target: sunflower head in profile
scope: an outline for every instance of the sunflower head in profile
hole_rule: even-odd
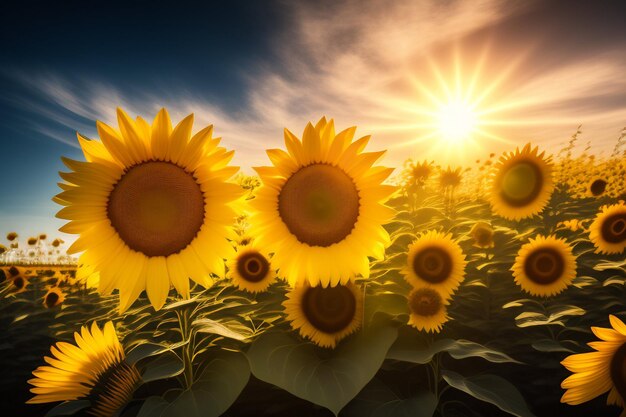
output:
[[[465,257],[459,245],[452,239],[452,235],[434,231],[427,231],[408,247],[407,263],[402,271],[407,281],[415,287],[427,286],[436,289],[447,298],[454,293],[464,279],[466,262]]]
[[[2,255],[8,251],[8,248],[5,246],[1,244],[0,245],[0,255]]]
[[[596,253],[613,254],[618,254],[623,252],[626,247],[626,206],[622,201],[621,203],[602,207],[600,212],[596,216],[589,228],[590,235],[590,239],[594,244],[596,248]]]
[[[596,197],[598,197],[604,194],[607,188],[608,182],[606,179],[602,178],[594,178],[588,185],[588,192],[591,196]]]
[[[13,241],[14,241],[18,238],[18,234],[15,232],[9,232],[6,237],[7,240],[12,242]]]
[[[48,292],[45,294],[42,300],[42,304],[47,308],[53,308],[62,304],[65,300],[65,295],[61,289],[57,285],[49,288]]]
[[[228,165],[234,153],[218,146],[220,138],[212,138],[212,125],[192,135],[193,115],[189,115],[173,128],[167,110],[161,109],[150,126],[143,118],[131,119],[123,110],[117,109],[118,129],[97,121],[100,141],[87,139],[79,135],[78,139],[86,160],[82,162],[64,158],[63,162],[72,171],[59,173],[66,182],[60,185],[63,191],[53,199],[64,207],[56,216],[70,221],[60,231],[81,235],[68,250],[69,254],[85,251],[82,260],[100,274],[99,288],[104,294],[119,288],[121,311],[126,310],[145,288],[154,309],[160,309],[165,302],[171,285],[184,297],[189,297],[189,278],[206,287],[212,284],[211,273],[224,277],[224,258],[232,256],[233,248],[227,239],[235,233],[230,229],[236,213],[231,204],[242,195],[241,187],[228,181],[239,169]]]
[[[43,233],[39,235],[38,239],[41,240],[46,240],[47,238],[47,234],[43,234]]]
[[[626,395],[626,326],[617,316],[609,315],[611,328],[591,327],[592,332],[601,340],[588,343],[596,351],[592,352],[570,355],[560,363],[573,374],[562,382],[561,387],[566,390],[561,399],[562,403],[577,405],[591,400],[609,391],[607,405],[616,405],[624,408]]]
[[[440,188],[453,188],[451,189],[457,188],[460,184],[462,180],[462,171],[460,167],[453,169],[449,166],[446,170],[441,170],[439,177]]]
[[[373,165],[385,152],[362,152],[369,140],[369,135],[353,142],[355,130],[354,126],[336,134],[333,121],[322,118],[314,127],[310,122],[306,127],[301,141],[286,129],[284,135],[286,150],[270,149],[267,153],[274,166],[255,168],[264,183],[257,190],[251,204],[256,208],[250,219],[251,227],[250,233],[261,247],[274,254],[272,261],[282,276],[288,277],[290,284],[295,285],[297,277],[305,277],[312,286],[345,283],[357,274],[369,277],[369,257],[382,258],[390,237],[382,225],[393,217],[395,211],[382,204],[397,188],[382,183],[394,169]]]
[[[292,289],[283,304],[287,318],[294,330],[298,330],[301,336],[309,339],[319,346],[327,348],[334,348],[338,342],[355,331],[361,326],[363,311],[363,295],[359,287],[355,283],[340,284],[334,287],[312,286],[306,281]]]
[[[489,200],[494,213],[509,220],[518,220],[536,215],[542,211],[548,202],[554,189],[554,185],[552,176],[553,168],[550,158],[544,158],[544,152],[538,153],[538,147],[532,148],[528,143],[521,151],[518,149],[502,156],[494,167],[494,172],[490,180]]]
[[[559,239],[554,236],[537,236],[521,247],[511,269],[516,283],[526,292],[532,295],[546,297],[558,294],[569,286],[576,275],[576,258],[573,254],[571,246],[563,239]]]
[[[33,246],[37,244],[38,242],[38,238],[36,237],[30,237],[27,241],[27,243],[29,246]]]
[[[470,234],[474,241],[473,246],[480,248],[494,248],[494,231],[490,224],[483,222],[476,222],[470,231]]]
[[[52,245],[54,248],[58,248],[60,245],[64,243],[65,242],[61,239],[56,238],[52,243]]]
[[[35,396],[26,403],[34,404],[85,399],[91,403],[87,413],[99,417],[109,417],[117,414],[132,398],[133,393],[140,381],[140,375],[136,368],[125,361],[125,354],[116,334],[113,323],[108,321],[101,330],[95,322],[89,327],[84,325],[79,332],[74,333],[76,345],[60,341],[51,347],[51,357],[43,357],[48,366],[41,366],[33,372],[34,378],[27,381],[34,387],[30,390]]]
[[[417,287],[412,290],[408,297],[408,305],[410,313],[408,324],[421,331],[425,331],[429,333],[436,333],[440,332],[444,323],[448,321],[447,310],[446,305],[449,304],[445,296],[441,294],[438,290],[428,287]]]
[[[253,293],[266,291],[270,284],[276,280],[276,274],[272,267],[269,256],[262,251],[258,246],[251,244],[239,247],[236,254],[228,261],[228,271],[227,275],[232,281],[235,286],[243,290]]]

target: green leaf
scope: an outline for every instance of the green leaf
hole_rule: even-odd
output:
[[[79,411],[84,409],[90,406],[91,402],[88,400],[76,400],[74,401],[67,401],[60,404],[50,410],[45,416],[46,417],[64,416],[73,415]]]
[[[355,399],[348,404],[340,415],[347,417],[385,417],[389,416],[400,417],[432,417],[436,409],[438,402],[436,396],[432,393],[427,391],[418,393],[415,397],[404,399],[399,398],[395,393],[380,380],[374,378],[358,395]]]
[[[137,417],[176,417],[180,416],[191,417],[207,417],[218,416],[224,413],[235,401],[248,383],[250,372],[249,364],[245,356],[238,352],[218,351],[205,366],[203,371],[190,388],[182,392],[173,402],[169,403],[160,397],[151,397],[145,401]]]
[[[207,318],[198,319],[193,322],[197,332],[206,333],[210,333],[233,339],[242,341],[247,339],[253,335],[249,330],[247,335],[242,332],[238,332],[233,328],[239,327],[239,330],[248,330],[245,326],[234,326],[229,327],[223,323],[218,322]]]
[[[131,350],[126,357],[126,362],[130,364],[134,364],[141,360],[146,358],[152,356],[162,353],[168,350],[168,348],[158,344],[147,342],[138,345]]]
[[[544,339],[535,341],[530,345],[536,350],[542,352],[561,352],[574,353],[574,350],[568,348],[563,346],[560,342],[550,339]]]
[[[420,338],[418,333],[410,329],[404,331],[394,344],[389,350],[386,358],[420,364],[425,364],[430,362],[435,355],[441,352],[446,352],[456,359],[462,359],[470,357],[479,357],[494,363],[502,363],[506,362],[515,363],[520,363],[504,353],[500,352],[477,343],[462,339],[457,340],[451,339],[441,339],[429,344],[422,338]]]
[[[145,369],[142,374],[142,378],[143,382],[148,382],[157,380],[170,378],[181,374],[184,370],[184,365],[180,358],[172,352],[168,352],[159,356],[145,365]]]
[[[390,326],[372,327],[344,341],[334,350],[321,349],[292,335],[281,332],[268,332],[260,336],[252,345],[247,354],[253,374],[259,379],[279,387],[301,398],[327,408],[337,415],[342,408],[372,379],[384,361],[387,351],[397,337],[397,330]]]
[[[503,378],[495,375],[479,375],[466,378],[459,374],[451,371],[443,371],[442,372],[443,379],[451,386],[468,394],[478,399],[492,404],[504,411],[510,414],[520,417],[533,416],[524,399],[515,386]]]

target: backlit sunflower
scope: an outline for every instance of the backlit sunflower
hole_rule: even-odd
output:
[[[6,237],[8,241],[13,241],[17,239],[18,238],[18,234],[15,232],[9,232]]]
[[[593,399],[609,391],[607,405],[616,405],[624,408],[624,398],[626,398],[626,347],[626,326],[619,318],[609,314],[611,328],[591,327],[592,332],[602,341],[595,341],[588,344],[596,351],[586,353],[570,355],[561,362],[563,366],[574,373],[562,382],[561,387],[566,390],[561,399],[562,403],[577,405]]]
[[[2,255],[8,251],[8,248],[5,246],[1,244],[0,245],[0,255]]]
[[[67,183],[60,185],[63,190],[54,200],[65,207],[56,216],[70,221],[60,231],[81,235],[68,250],[70,254],[83,251],[82,260],[100,274],[100,292],[108,293],[115,288],[119,289],[121,311],[126,310],[145,288],[154,309],[160,309],[165,302],[171,285],[184,297],[189,297],[189,278],[206,287],[212,284],[211,273],[224,277],[224,258],[232,256],[233,249],[227,238],[233,235],[231,225],[236,214],[230,204],[243,194],[238,185],[226,181],[237,172],[238,167],[227,166],[234,153],[218,146],[220,139],[212,139],[212,125],[192,135],[193,115],[186,116],[173,130],[167,110],[161,109],[151,126],[141,118],[133,120],[122,109],[117,110],[119,130],[97,121],[97,128],[101,141],[89,140],[79,135],[78,139],[87,161],[83,162],[63,158],[64,163],[73,171],[59,174]]]
[[[605,193],[608,183],[604,178],[594,178],[588,185],[588,192],[590,195],[595,197],[603,195]]]
[[[422,235],[408,247],[407,263],[401,271],[409,283],[415,287],[427,286],[438,290],[446,299],[456,290],[464,279],[466,262],[465,257],[459,245],[452,239],[452,235],[434,231],[428,231]]]
[[[37,244],[38,242],[38,238],[36,237],[30,237],[27,241],[27,243],[29,246],[33,246]]]
[[[494,237],[494,231],[490,224],[483,222],[476,222],[470,231],[470,235],[471,235],[474,241],[473,246],[480,248],[493,248],[494,246],[493,235]]]
[[[459,167],[455,169],[449,168],[440,171],[439,179],[440,187],[443,188],[455,188],[459,186],[461,182],[462,178],[461,168]]]
[[[338,342],[355,331],[361,326],[363,311],[363,295],[360,288],[355,284],[350,282],[332,287],[324,287],[320,285],[313,287],[307,282],[303,282],[292,289],[287,295],[288,299],[283,302],[287,316],[292,328],[299,330],[300,335],[309,339],[321,347],[334,348]]]
[[[555,295],[565,290],[576,276],[576,258],[573,254],[571,246],[564,239],[560,239],[553,236],[537,236],[521,247],[511,269],[516,283],[525,291],[532,295],[544,297]]]
[[[518,220],[532,216],[542,211],[548,202],[554,189],[552,174],[553,168],[550,158],[544,158],[544,152],[538,154],[538,147],[531,149],[531,145],[527,144],[520,153],[519,147],[515,152],[511,152],[502,156],[494,167],[494,173],[491,179],[491,189],[489,195],[492,210],[499,216],[512,220]]]
[[[26,291],[27,286],[28,288],[29,283],[28,279],[24,276],[23,275],[19,275],[12,278],[10,283],[13,293],[16,294]]]
[[[263,182],[251,203],[256,209],[251,218],[251,232],[257,244],[274,254],[272,261],[293,286],[303,276],[314,286],[320,283],[325,286],[345,283],[355,275],[369,276],[369,256],[381,259],[390,236],[381,225],[392,218],[394,211],[381,203],[395,191],[395,186],[380,184],[392,173],[393,169],[372,165],[386,152],[362,152],[369,140],[369,135],[352,142],[356,127],[351,127],[335,135],[334,122],[322,118],[314,127],[310,122],[306,127],[301,141],[285,128],[284,136],[287,152],[271,148],[267,153],[274,166],[255,168]]]
[[[232,280],[233,284],[239,288],[253,293],[266,291],[270,284],[275,281],[276,275],[273,269],[268,256],[255,245],[249,244],[238,248],[237,252],[228,263],[228,277]]]
[[[26,402],[32,404],[85,399],[92,403],[86,413],[100,417],[109,417],[115,415],[132,399],[132,395],[140,380],[140,375],[135,366],[125,362],[125,354],[122,346],[118,339],[112,322],[108,321],[101,330],[94,321],[90,329],[86,326],[74,334],[76,344],[58,342],[51,349],[52,357],[43,357],[48,366],[41,366],[33,372],[34,378],[27,381],[34,386],[30,391],[36,396]]]
[[[589,228],[590,234],[590,239],[594,244],[596,248],[596,253],[613,254],[622,253],[626,247],[626,206],[622,201],[621,203],[608,206],[604,205]]]
[[[446,306],[448,303],[445,296],[435,289],[427,287],[419,287],[412,290],[408,297],[408,304],[410,313],[408,324],[421,331],[425,331],[431,333],[436,333],[440,332],[444,323],[448,321],[447,311]]]
[[[57,286],[49,288],[48,292],[44,295],[43,300],[43,305],[47,308],[52,308],[57,306],[61,304],[65,301],[65,295],[61,289]]]

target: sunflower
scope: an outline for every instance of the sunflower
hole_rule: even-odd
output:
[[[626,367],[626,325],[619,319],[612,315],[608,315],[612,328],[591,327],[592,332],[602,341],[596,341],[588,344],[596,351],[586,353],[570,355],[560,363],[574,374],[562,381],[561,387],[566,390],[561,399],[562,403],[577,405],[590,400],[609,391],[607,405],[617,405],[623,408],[626,395],[626,375],[624,371]]]
[[[590,235],[590,239],[594,244],[596,248],[596,253],[615,254],[622,253],[626,247],[626,206],[622,201],[620,203],[608,206],[603,206],[593,222],[589,227]]]
[[[61,304],[65,301],[65,296],[62,290],[58,286],[54,286],[49,288],[48,292],[44,295],[42,304],[47,308],[52,308],[57,306]]]
[[[37,244],[38,242],[38,238],[36,237],[30,237],[27,241],[27,243],[29,246],[33,246]]]
[[[532,295],[544,297],[555,295],[565,290],[576,276],[576,258],[573,254],[571,246],[564,239],[560,239],[553,236],[544,237],[539,235],[521,247],[511,269],[516,282],[523,290]]]
[[[173,130],[167,110],[161,109],[151,126],[141,118],[133,121],[123,110],[117,109],[119,131],[101,122],[96,123],[101,141],[89,140],[79,135],[78,139],[87,162],[62,159],[72,172],[59,174],[68,182],[60,186],[64,190],[53,199],[64,207],[56,216],[70,221],[60,231],[81,235],[68,250],[69,254],[84,251],[84,261],[100,274],[99,290],[106,294],[118,287],[120,296],[120,310],[125,311],[145,288],[154,309],[160,309],[165,303],[171,283],[184,298],[189,296],[189,278],[206,287],[213,283],[210,273],[224,277],[224,258],[231,256],[234,250],[226,238],[234,235],[231,226],[236,214],[230,204],[242,195],[241,187],[226,181],[237,172],[238,167],[227,166],[234,154],[218,146],[219,139],[212,139],[212,125],[191,136],[193,115],[186,116]]]
[[[470,235],[471,235],[474,241],[473,246],[480,248],[494,248],[494,243],[493,239],[494,235],[494,231],[490,224],[483,222],[476,222],[470,231]]]
[[[46,240],[47,238],[47,234],[40,234],[39,236],[39,240]]]
[[[1,244],[0,245],[0,255],[2,255],[8,251],[8,248],[5,246]]]
[[[18,234],[15,232],[9,232],[6,237],[7,240],[9,241],[13,241],[17,239],[18,238]]]
[[[293,330],[297,329],[302,337],[308,338],[321,347],[334,348],[338,342],[355,331],[361,326],[363,310],[363,295],[359,287],[355,284],[350,282],[332,287],[312,286],[306,281],[292,289],[287,295],[288,299],[283,302],[287,316]]]
[[[491,179],[491,189],[489,195],[490,203],[493,211],[498,215],[510,220],[518,220],[535,215],[542,211],[548,202],[554,189],[552,174],[553,168],[550,158],[544,158],[544,152],[538,154],[538,148],[531,149],[531,145],[527,144],[520,153],[519,148],[514,152],[502,156],[494,167],[495,171]]]
[[[589,183],[588,187],[588,191],[591,196],[597,197],[602,195],[605,193],[608,183],[604,178],[595,178]]]
[[[52,246],[56,248],[57,248],[62,244],[65,242],[61,239],[56,238],[52,243]]]
[[[91,402],[88,413],[92,415],[106,417],[115,415],[132,399],[132,395],[140,380],[140,375],[136,368],[125,361],[125,354],[122,346],[118,339],[112,322],[108,321],[101,330],[94,321],[91,327],[83,326],[80,333],[75,331],[75,345],[61,341],[51,348],[52,357],[44,357],[45,362],[50,366],[41,366],[33,372],[34,378],[27,381],[34,386],[30,391],[36,396],[26,402],[32,404],[85,399]]]
[[[323,118],[314,126],[310,123],[305,127],[302,142],[286,129],[284,135],[287,152],[271,148],[267,153],[274,166],[255,168],[263,182],[251,203],[256,210],[251,217],[251,233],[258,245],[275,254],[271,262],[293,286],[300,277],[305,277],[313,287],[320,283],[325,286],[345,283],[357,274],[369,277],[369,255],[382,260],[385,248],[389,243],[389,235],[381,225],[392,218],[394,211],[381,203],[397,189],[393,186],[380,184],[392,173],[393,169],[373,165],[386,151],[362,153],[369,140],[369,135],[352,142],[356,127],[351,127],[335,135],[334,122]]]
[[[452,238],[452,234],[446,234],[435,231],[428,231],[422,235],[408,247],[407,263],[401,271],[409,283],[415,287],[427,286],[440,291],[446,299],[455,291],[464,279],[466,260],[461,248]]]
[[[448,303],[445,296],[435,289],[427,287],[420,287],[412,290],[408,297],[408,305],[410,313],[408,324],[421,331],[436,333],[440,332],[444,323],[448,321],[447,311],[446,306]]]
[[[453,170],[450,166],[445,170],[441,170],[439,177],[440,188],[455,188],[459,186],[461,182],[462,178],[461,169],[460,167]]]
[[[239,288],[253,293],[266,291],[270,284],[275,281],[276,275],[272,268],[269,258],[266,254],[255,245],[248,244],[244,246],[240,246],[236,254],[228,263],[228,277],[232,280],[233,284]]]

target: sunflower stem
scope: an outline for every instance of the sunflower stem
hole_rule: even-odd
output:
[[[188,309],[184,308],[182,312],[176,312],[179,324],[182,342],[187,342],[182,347],[182,355],[184,367],[184,388],[187,389],[191,388],[193,381],[193,350],[194,348],[192,344],[190,313]]]

